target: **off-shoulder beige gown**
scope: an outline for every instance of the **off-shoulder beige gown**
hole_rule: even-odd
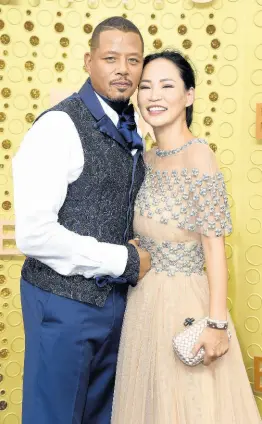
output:
[[[211,237],[227,235],[231,232],[231,222],[223,177],[216,165],[215,155],[206,144],[194,143],[175,156],[159,158],[153,148],[146,157],[147,167],[146,177],[137,199],[135,210],[135,232],[140,236],[140,245],[150,251],[152,256],[152,269],[135,288],[130,288],[122,333],[119,355],[112,418],[112,424],[261,424],[260,417],[248,379],[232,322],[229,317],[232,336],[229,352],[208,367],[201,364],[193,368],[186,366],[177,359],[172,349],[172,337],[184,329],[183,323],[186,317],[193,317],[197,320],[209,314],[209,289],[207,277],[204,271],[204,255],[200,237]]]

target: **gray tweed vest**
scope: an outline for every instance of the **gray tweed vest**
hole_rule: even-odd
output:
[[[84,168],[79,178],[68,186],[67,196],[59,214],[58,222],[69,230],[81,235],[95,237],[98,241],[122,245],[127,243],[124,239],[124,233],[128,227],[127,241],[133,237],[133,211],[135,198],[144,178],[144,164],[141,154],[138,160],[131,197],[129,193],[131,187],[133,159],[130,153],[125,150],[117,141],[97,129],[96,121],[79,96],[75,94],[51,109],[53,111],[65,111],[73,121],[80,137],[84,155]],[[44,290],[69,298],[83,302],[90,303],[102,307],[112,287],[112,284],[105,284],[102,288],[97,285],[95,279],[87,279],[81,275],[67,276],[61,275],[43,263],[29,256],[25,261],[22,271],[22,278]],[[127,216],[128,206],[131,206],[129,220]],[[132,273],[132,262],[128,271]],[[134,263],[134,268],[138,269],[138,264]],[[133,257],[133,262],[137,260]]]

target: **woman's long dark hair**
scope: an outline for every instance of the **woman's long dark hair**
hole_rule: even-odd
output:
[[[193,69],[187,60],[177,51],[168,49],[161,52],[153,53],[146,56],[144,60],[144,67],[149,63],[155,60],[160,58],[168,60],[172,62],[178,69],[185,86],[185,89],[188,90],[192,87],[195,88],[195,75]],[[191,105],[186,108],[186,122],[189,129],[192,122],[193,116],[193,105]]]

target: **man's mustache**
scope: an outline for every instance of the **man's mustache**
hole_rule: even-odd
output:
[[[115,79],[117,80],[113,80],[109,83],[112,85],[116,83],[123,83],[128,85],[131,86],[133,85],[131,81],[126,79]]]

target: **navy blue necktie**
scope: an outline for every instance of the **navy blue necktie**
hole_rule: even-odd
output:
[[[133,104],[129,104],[123,111],[119,116],[119,121],[117,126],[118,130],[128,144],[130,150],[134,149],[143,150],[143,143],[142,139],[137,132],[137,128],[135,120],[134,109]]]

